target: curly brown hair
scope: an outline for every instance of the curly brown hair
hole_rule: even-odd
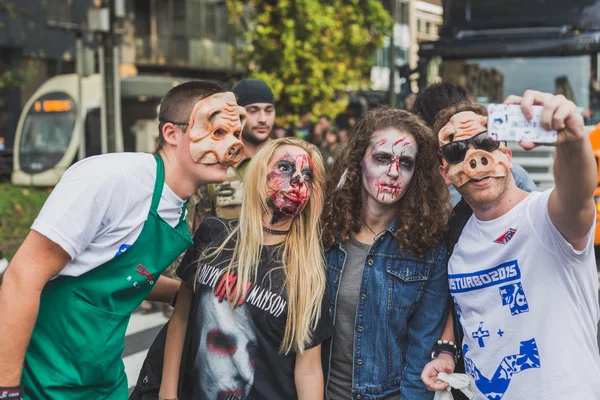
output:
[[[433,132],[437,140],[440,130],[449,122],[452,117],[458,113],[463,112],[469,111],[473,112],[478,115],[487,116],[487,109],[483,105],[464,102],[462,102],[454,106],[448,107],[440,111],[437,116],[435,123],[433,127]]]
[[[391,128],[414,135],[418,147],[418,151],[414,174],[405,194],[395,205],[398,222],[395,233],[400,248],[421,254],[442,240],[446,231],[451,208],[449,192],[438,169],[437,142],[430,129],[416,116],[403,110],[381,107],[369,112],[366,117],[353,127],[348,144],[336,161],[326,186],[326,201],[322,215],[323,227],[323,242],[327,247],[338,240],[344,243],[349,241],[352,233],[359,232],[361,225],[361,215],[363,211],[361,195],[362,191],[362,173],[361,162],[370,144],[370,139],[375,131]],[[345,183],[338,189],[340,180],[345,173]]]

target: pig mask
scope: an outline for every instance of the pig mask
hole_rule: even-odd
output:
[[[212,164],[219,163],[226,166],[234,165],[241,160],[244,150],[244,145],[241,140],[241,136],[247,117],[244,107],[238,106],[235,96],[232,92],[224,92],[214,94],[199,101],[195,105],[192,112],[189,125],[190,151],[193,161],[202,164]]]
[[[442,156],[442,168],[446,171],[447,177],[455,187],[460,187],[467,183],[471,179],[477,180],[489,177],[506,177],[510,172],[511,163],[509,157],[510,151],[503,142],[499,148],[490,153],[486,151],[474,148],[470,144],[463,161],[456,164],[449,164]],[[472,137],[487,130],[487,117],[479,115],[471,111],[465,111],[455,114],[445,126],[439,132],[438,137],[440,146],[456,141],[464,140]]]

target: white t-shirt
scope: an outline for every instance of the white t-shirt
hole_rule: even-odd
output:
[[[473,215],[467,223],[449,262],[449,285],[464,332],[463,348],[467,372],[475,379],[478,391],[476,399],[557,400],[600,399],[600,358],[596,335],[600,313],[598,299],[598,278],[595,262],[592,233],[585,251],[577,251],[566,241],[551,222],[548,212],[550,190],[543,193],[534,192],[505,215],[492,221],[479,221]]]
[[[73,258],[59,275],[79,276],[107,262],[131,246],[139,236],[149,213],[157,171],[157,164],[153,155],[145,153],[114,153],[87,158],[75,164],[68,169],[47,200],[31,228],[58,244]],[[174,227],[178,224],[184,202],[165,183],[157,212],[169,224]]]

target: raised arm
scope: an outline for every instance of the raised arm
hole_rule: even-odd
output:
[[[590,142],[584,124],[583,118],[574,104],[563,96],[527,90],[522,97],[509,95],[504,104],[520,104],[524,114],[528,118],[532,118],[532,105],[540,105],[544,107],[541,122],[542,126],[547,129],[556,129],[558,133],[554,166],[555,189],[549,197],[548,210],[551,221],[564,238],[577,250],[583,250],[587,244],[590,229],[593,223],[595,210],[593,196],[597,183],[597,168]],[[524,148],[529,149],[536,146],[532,143],[520,143]]]
[[[174,311],[170,320],[167,332],[165,347],[162,380],[159,395],[159,399],[168,399],[177,398],[180,367],[185,336],[189,316],[192,294],[183,281],[181,284]]]
[[[10,387],[19,386],[25,355],[37,317],[39,309],[41,293],[46,283],[63,269],[70,260],[70,256],[60,246],[41,234],[32,230],[23,242],[9,266],[4,277],[2,289],[0,295],[0,348],[0,387]]]

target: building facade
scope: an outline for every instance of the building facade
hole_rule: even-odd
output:
[[[56,75],[75,72],[75,41],[78,36],[82,38],[84,46],[85,71],[88,75],[99,71],[97,50],[102,42],[102,34],[90,32],[91,27],[88,11],[112,5],[113,10],[121,10],[118,17],[113,14],[110,25],[115,42],[120,49],[119,72],[123,77],[141,74],[168,75],[213,80],[224,83],[239,70],[235,68],[229,48],[233,40],[232,33],[228,28],[228,15],[225,0],[5,0],[0,3],[0,136],[4,137],[8,149],[12,147],[20,111],[27,100],[44,81]]]
[[[409,55],[411,69],[416,68],[418,60],[418,52],[420,43],[427,41],[436,41],[439,37],[438,31],[443,22],[443,8],[441,0],[417,0],[412,3],[410,18],[410,33],[411,37],[410,56]],[[427,85],[441,81],[439,68],[440,64],[434,64],[430,63],[428,70]],[[412,92],[418,92],[418,87],[416,78],[411,81]]]
[[[424,41],[438,40],[438,31],[443,21],[443,8],[441,0],[387,0],[384,5],[394,19],[394,42],[396,57],[395,64],[396,68],[405,67],[404,72],[408,71],[408,67],[413,71],[417,65],[419,44]],[[384,46],[375,53],[375,64],[371,71],[372,88],[376,90],[389,90],[390,74],[390,36],[385,38]],[[403,99],[409,92],[418,93],[417,80],[414,74],[409,77],[402,76],[397,72],[395,76],[395,83],[396,93]],[[440,81],[439,72],[439,65],[429,67],[427,80],[429,84]],[[395,14],[391,4],[395,1]]]
[[[394,20],[394,31],[395,62],[396,68],[409,63],[411,41],[410,26],[410,11],[412,0],[383,0],[384,6]],[[382,47],[375,52],[375,63],[371,70],[371,75],[372,89],[377,90],[389,90],[390,78],[390,36],[387,36]],[[401,78],[398,72],[395,73],[395,91],[399,94],[406,89],[406,79]],[[395,1],[395,5],[391,4]]]

